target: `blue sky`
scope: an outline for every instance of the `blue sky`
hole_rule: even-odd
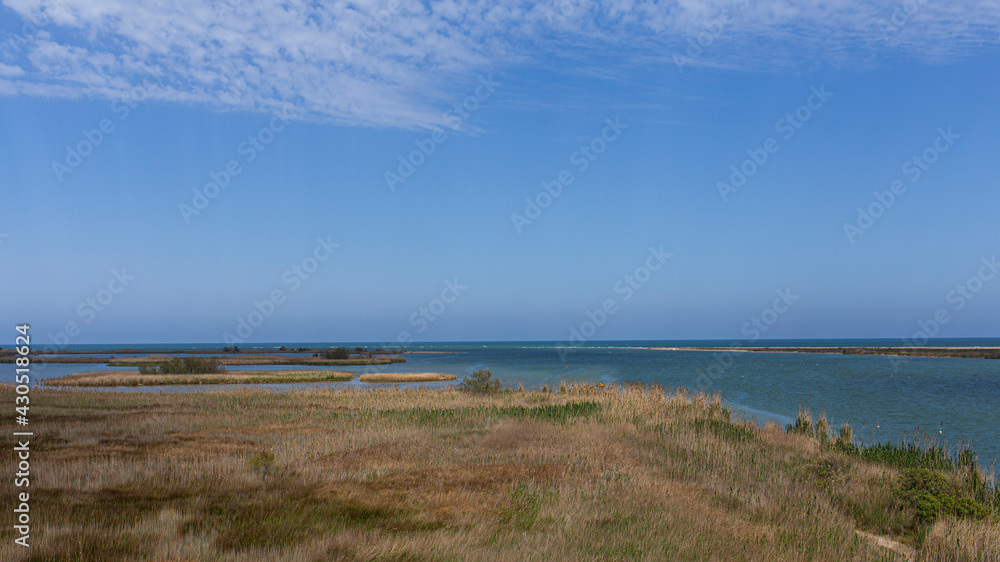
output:
[[[69,343],[218,342],[227,334],[245,341],[336,341],[565,340],[590,321],[594,339],[752,338],[754,318],[768,317],[766,338],[849,337],[909,338],[943,309],[938,337],[1000,336],[1000,275],[988,266],[1000,251],[998,52],[1000,9],[987,2],[886,4],[753,2],[623,3],[614,10],[592,3],[359,3],[333,8],[248,2],[170,4],[18,0],[0,7],[0,191],[1,322],[30,322],[42,344],[64,337]],[[200,210],[196,194],[228,167],[239,172]],[[572,179],[553,199],[543,189],[561,176]],[[734,167],[753,172],[734,192],[730,186]],[[261,321],[240,338],[239,325],[257,310]],[[793,305],[776,305],[776,291],[791,291]],[[525,200],[546,204],[535,216]],[[881,216],[859,219],[859,206]],[[400,171],[400,157],[420,164]]]

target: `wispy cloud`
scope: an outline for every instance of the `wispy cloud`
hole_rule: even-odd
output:
[[[866,65],[886,51],[944,61],[999,42],[1000,4],[997,0],[904,0],[896,4],[858,0],[686,0],[677,2],[564,0],[529,2],[513,0],[457,0],[427,3],[374,0],[322,3],[293,0],[176,0],[169,2],[126,0],[4,0],[5,18],[44,23],[8,33],[0,45],[0,94],[74,98],[78,97],[117,98],[141,86],[148,99],[207,105],[219,109],[285,112],[293,117],[363,126],[420,128],[444,125],[440,108],[486,68],[513,68],[556,53],[562,60],[579,61],[581,71],[594,72],[611,47],[629,60],[661,61],[667,70],[673,52],[682,53],[724,14],[737,13],[724,28],[713,33],[711,46],[692,62],[715,67],[761,67],[805,64]],[[588,60],[586,52],[604,52],[603,56]]]

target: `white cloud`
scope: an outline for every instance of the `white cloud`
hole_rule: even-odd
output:
[[[468,93],[461,87],[491,68],[527,64],[549,52],[621,52],[625,58],[670,62],[674,53],[684,54],[690,42],[711,34],[711,43],[691,63],[721,67],[771,67],[822,62],[841,65],[869,64],[873,57],[889,52],[945,60],[997,42],[1000,25],[1000,0],[904,0],[897,4],[859,0],[677,0],[669,3],[650,0],[545,0],[538,3],[514,0],[449,0],[430,3],[366,0],[317,3],[298,0],[175,0],[168,2],[130,0],[2,0],[12,14],[37,23],[7,37],[0,54],[0,94],[60,97],[119,97],[139,87],[148,98],[251,111],[289,110],[296,117],[355,125],[416,128],[441,125],[441,109]],[[730,12],[734,16],[719,28],[716,22]]]
[[[22,75],[25,73],[21,67],[17,66],[0,63],[0,77],[14,77]]]

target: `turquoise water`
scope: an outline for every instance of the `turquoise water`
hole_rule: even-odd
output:
[[[489,368],[497,376],[510,383],[522,382],[526,387],[576,380],[603,382],[641,381],[669,387],[701,388],[716,392],[745,415],[786,424],[792,421],[800,405],[827,416],[835,426],[848,419],[855,428],[857,436],[867,442],[898,439],[901,434],[921,430],[940,438],[947,447],[963,441],[979,454],[980,464],[989,465],[1000,456],[1000,360],[945,358],[897,358],[832,354],[732,353],[652,350],[647,347],[724,346],[729,342],[711,341],[627,342],[588,342],[585,346],[570,348],[563,344],[539,342],[474,342],[407,345],[408,350],[442,352],[407,355],[408,363],[374,367],[348,367],[344,370],[390,372],[425,371],[452,373],[462,377],[479,368]],[[899,340],[786,340],[754,342],[755,346],[899,346]],[[35,377],[41,379],[83,371],[108,369],[102,365],[38,364]],[[104,350],[132,348],[173,350],[188,349],[217,349],[218,345],[71,346],[70,350]],[[929,345],[956,346],[1000,346],[1000,339],[933,340]],[[294,346],[321,347],[368,345],[364,343],[301,343]],[[204,391],[212,387],[161,387],[166,391]],[[278,348],[278,343],[240,346],[246,352],[258,348]],[[260,385],[281,392],[301,385]],[[344,385],[337,382],[311,386]]]

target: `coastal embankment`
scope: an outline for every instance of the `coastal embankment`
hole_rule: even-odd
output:
[[[803,411],[789,428],[739,421],[717,398],[641,384],[607,385],[568,384],[536,391],[471,389],[316,389],[284,394],[249,388],[223,392],[171,393],[94,392],[38,388],[31,391],[32,431],[40,437],[31,448],[31,512],[45,522],[33,529],[31,554],[13,543],[13,527],[0,528],[0,560],[128,559],[301,560],[337,559],[586,560],[911,560],[1000,560],[997,488],[964,450],[944,451],[928,441],[867,446],[855,442],[848,427],[835,428]],[[15,498],[14,478],[2,480],[0,494]],[[0,457],[0,470],[15,474],[16,458]],[[2,385],[0,399],[13,404],[15,388]]]

